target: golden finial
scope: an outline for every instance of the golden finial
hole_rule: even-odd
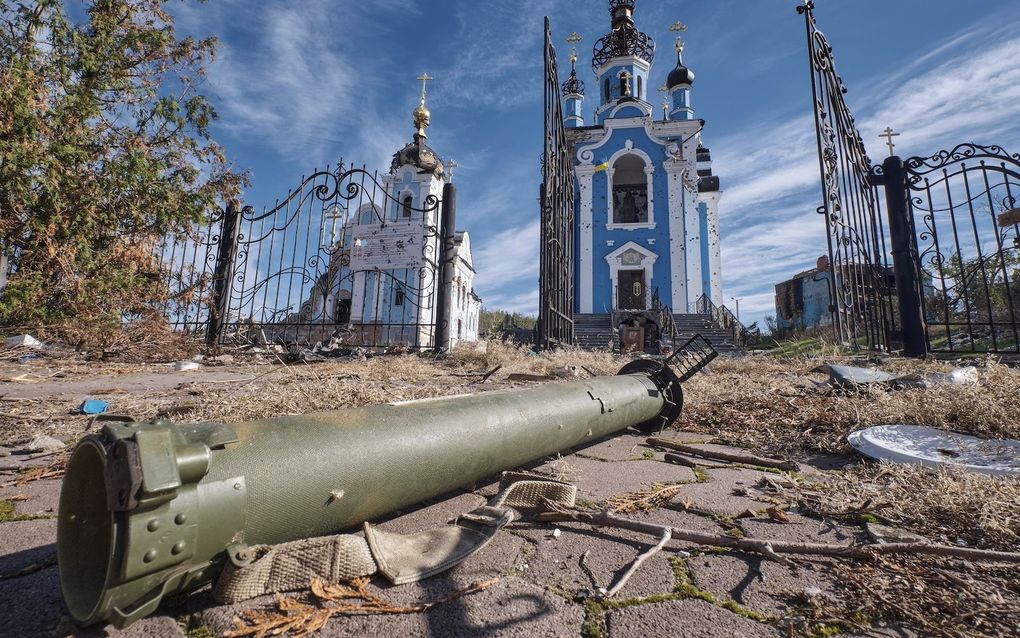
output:
[[[413,121],[414,125],[417,130],[417,135],[423,138],[427,137],[425,131],[430,123],[430,113],[425,106],[426,96],[426,85],[427,81],[434,79],[426,73],[424,73],[416,78],[422,82],[422,86],[420,99],[420,103],[413,113]]]
[[[679,34],[686,31],[689,27],[680,21],[676,21],[673,25],[670,26],[668,30],[678,34],[676,40],[675,49],[678,54],[682,53],[684,45],[684,42]]]

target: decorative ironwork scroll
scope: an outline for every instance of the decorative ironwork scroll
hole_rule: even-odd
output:
[[[967,143],[924,157],[912,157],[904,161],[921,265],[923,298],[928,327],[929,346],[933,351],[1020,353],[1020,216],[1017,212],[1020,195],[1020,154],[1010,154],[1000,147]]]
[[[882,213],[876,193],[869,180],[871,164],[853,116],[844,99],[847,89],[836,71],[831,47],[815,21],[812,1],[796,8],[805,18],[807,34],[814,115],[823,200],[817,212],[825,216],[830,267],[829,276],[831,320],[837,340],[853,348],[888,349],[890,334],[896,330],[893,308],[893,272],[888,261]]]
[[[181,289],[165,312],[176,327],[198,332],[211,320],[208,309],[214,292],[226,291],[227,298],[220,304],[221,337],[250,342],[313,344],[320,341],[344,347],[401,346],[413,349],[431,349],[435,340],[439,198],[431,193],[418,205],[389,193],[377,174],[341,162],[337,167],[314,172],[272,207],[258,211],[249,205],[234,213],[220,212],[195,237],[173,239],[160,255],[172,289]],[[218,250],[226,239],[233,244],[228,285],[215,287],[211,283]],[[219,236],[227,214],[236,214],[234,237]],[[179,248],[187,258],[183,262],[175,256]]]
[[[552,41],[549,17],[545,21],[545,36],[544,139],[541,159],[542,179],[540,194],[540,294],[537,333],[538,344],[546,348],[573,343],[574,271],[574,190],[573,171],[569,157],[564,128],[555,51]]]

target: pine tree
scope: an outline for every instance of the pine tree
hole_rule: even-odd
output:
[[[167,294],[154,253],[157,242],[167,234],[181,234],[208,217],[225,198],[237,194],[247,177],[232,170],[209,131],[217,113],[199,89],[216,47],[215,39],[178,38],[163,0],[91,0],[81,23],[72,22],[62,1],[15,2],[0,0],[0,247],[10,255],[14,271],[0,298],[0,324],[48,324],[73,319],[118,324],[128,317],[147,314]]]

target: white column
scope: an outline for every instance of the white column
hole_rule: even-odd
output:
[[[681,313],[688,312],[687,268],[686,263],[683,193],[682,165],[668,159],[664,164],[667,176],[668,190],[668,221],[671,274],[672,308],[674,312]]]
[[[721,267],[720,230],[718,204],[722,193],[716,192],[701,193],[699,197],[705,204],[707,209],[708,243],[709,252],[710,288],[709,294],[713,303],[718,306],[723,305]]]
[[[607,224],[614,224],[614,208],[613,185],[613,176],[615,171],[613,168],[609,168],[605,171],[607,178]]]
[[[590,165],[579,165],[575,170],[578,179],[580,199],[579,222],[579,267],[578,278],[579,284],[578,297],[579,311],[583,314],[593,313],[593,183],[594,167]]]
[[[653,177],[655,170],[654,166],[647,165],[644,170],[646,177],[647,210],[648,216],[647,222],[650,224],[654,224],[654,200]]]
[[[688,310],[693,309],[694,305],[703,293],[701,263],[702,265],[701,236],[700,221],[696,198],[685,186],[681,177],[681,185],[684,215],[686,255],[687,275]]]

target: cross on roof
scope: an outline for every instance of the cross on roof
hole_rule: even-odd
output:
[[[886,127],[882,134],[877,137],[881,138],[885,138],[889,151],[890,156],[894,155],[894,150],[895,146],[892,140],[893,137],[901,135],[899,133],[895,133],[891,127]]]
[[[424,101],[426,93],[426,82],[435,79],[426,73],[422,74],[415,79],[422,81],[421,99]]]

